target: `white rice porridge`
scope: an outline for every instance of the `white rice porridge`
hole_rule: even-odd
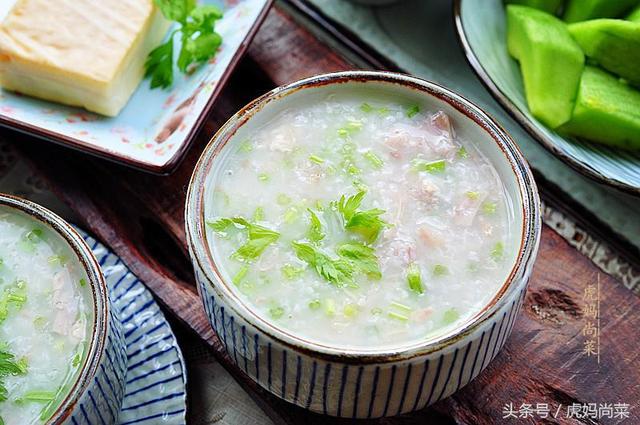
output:
[[[479,313],[496,295],[510,274],[517,245],[510,201],[495,169],[470,140],[460,140],[449,117],[441,111],[425,110],[423,106],[373,95],[368,97],[335,94],[293,110],[285,110],[241,141],[236,135],[227,143],[207,183],[205,210],[208,244],[219,269],[245,302],[266,320],[296,336],[332,347],[375,348],[410,344],[446,332]]]

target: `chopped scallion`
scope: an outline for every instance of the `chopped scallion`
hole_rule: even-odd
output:
[[[387,314],[389,318],[390,318],[398,320],[405,322],[409,320],[409,317],[405,316],[406,315],[399,314],[395,312],[388,312]]]
[[[315,163],[317,164],[321,164],[325,162],[324,159],[316,155],[310,155],[309,158],[310,161]]]
[[[414,292],[420,294],[424,293],[424,289],[422,283],[420,267],[416,263],[411,263],[407,271],[407,281],[410,289]]]
[[[376,169],[380,169],[382,168],[384,164],[383,160],[378,157],[375,153],[371,151],[368,151],[363,154],[364,158],[368,160],[372,166]]]
[[[413,117],[420,112],[420,106],[418,105],[414,105],[406,109],[406,114],[408,118],[412,118]]]
[[[447,267],[443,265],[439,264],[436,264],[433,269],[433,275],[436,276],[443,276],[448,274],[449,272]]]
[[[419,159],[412,160],[412,164],[415,170],[427,172],[431,174],[436,174],[444,172],[446,169],[446,161],[442,159],[443,160],[438,160],[429,162]]]

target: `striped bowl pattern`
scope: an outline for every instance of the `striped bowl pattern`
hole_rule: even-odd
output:
[[[126,345],[125,362],[126,376],[117,383],[123,401],[118,407],[117,422],[109,409],[109,414],[96,417],[91,421],[83,417],[79,424],[114,424],[124,425],[141,424],[185,425],[186,421],[186,369],[180,349],[168,322],[151,294],[140,280],[126,268],[120,259],[99,242],[81,230],[78,230],[95,255],[104,274],[111,301],[112,310],[117,317],[116,322],[121,324],[124,341]],[[104,391],[112,389],[108,384]]]
[[[519,292],[513,293],[513,297],[475,332],[468,334],[443,350],[420,356],[401,362],[359,365],[346,362],[323,361],[281,344],[233,313],[214,292],[201,270],[196,270],[199,290],[207,316],[230,356],[243,371],[267,390],[292,403],[318,413],[357,419],[382,417],[406,413],[423,408],[452,394],[475,378],[499,352],[511,331],[526,292],[526,283]]]
[[[71,415],[64,423],[76,425],[103,424],[101,425],[113,424],[117,420],[124,394],[127,359],[125,349],[125,339],[121,323],[114,313],[114,309],[110,307],[109,314],[107,338],[102,357],[96,373],[87,389],[80,398]],[[113,306],[112,299],[109,306]]]
[[[278,88],[249,104],[223,125],[204,151],[191,179],[185,212],[187,240],[200,295],[209,321],[235,363],[251,378],[271,393],[299,406],[318,413],[347,418],[376,418],[405,413],[420,409],[452,394],[479,374],[499,352],[510,332],[521,307],[539,243],[541,224],[538,193],[531,172],[517,147],[507,134],[476,106],[444,88],[417,78],[393,73],[362,71],[348,71],[316,76]],[[232,137],[242,140],[241,127],[255,118],[257,123],[261,122],[260,114],[269,109],[290,108],[303,99],[305,89],[317,93],[351,87],[355,90],[363,85],[404,95],[418,93],[428,105],[450,111],[461,131],[488,144],[484,152],[506,176],[503,183],[517,204],[514,209],[521,216],[522,239],[511,274],[494,299],[473,318],[448,334],[404,348],[359,350],[318,345],[300,336],[292,335],[260,316],[238,296],[217,267],[207,243],[204,225],[204,199],[209,175],[215,175],[214,160]]]

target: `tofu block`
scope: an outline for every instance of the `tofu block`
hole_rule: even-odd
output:
[[[584,54],[567,30],[566,24],[552,15],[537,9],[518,5],[507,5],[507,42],[509,53],[520,62],[527,102],[532,115],[549,127],[556,128],[570,119],[584,64]]]
[[[109,116],[115,116],[123,108],[143,77],[145,60],[149,52],[162,41],[170,25],[150,0],[18,0],[0,26],[0,85],[5,89],[64,104],[83,107],[90,111]]]
[[[580,46],[587,57],[605,69],[625,79],[636,86],[640,86],[640,22],[636,22],[614,19],[596,19],[572,24],[568,26],[570,33]]]
[[[640,91],[635,90],[612,75],[596,67],[586,66],[581,81],[573,115],[570,121],[563,125],[559,130],[563,133],[572,135],[603,144],[630,150],[640,150]]]

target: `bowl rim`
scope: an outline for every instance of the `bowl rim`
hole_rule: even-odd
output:
[[[550,153],[579,173],[597,182],[633,196],[640,196],[640,187],[626,183],[613,176],[607,176],[587,162],[579,160],[562,149],[539,130],[537,125],[528,118],[511,100],[494,81],[480,61],[472,47],[466,31],[462,17],[462,6],[463,0],[454,0],[453,7],[454,23],[458,40],[467,62],[485,88],[504,110],[540,144]]]
[[[249,103],[230,118],[214,135],[205,148],[195,167],[189,184],[185,209],[185,224],[187,241],[192,261],[204,274],[209,284],[204,286],[227,302],[228,307],[262,333],[292,349],[329,360],[338,360],[342,362],[375,363],[388,362],[411,358],[437,351],[458,341],[474,331],[483,323],[494,316],[516,291],[525,287],[538,249],[541,229],[540,199],[532,173],[520,150],[505,130],[477,106],[463,97],[437,84],[408,75],[383,71],[343,71],[312,76],[274,89]],[[286,331],[263,318],[245,303],[223,278],[213,259],[206,240],[204,209],[204,193],[206,180],[218,154],[237,131],[266,105],[299,91],[322,86],[354,82],[396,85],[415,90],[422,95],[434,97],[448,104],[471,120],[497,144],[511,168],[522,203],[517,204],[522,210],[522,232],[517,256],[510,274],[492,300],[476,314],[450,330],[427,341],[413,341],[397,348],[367,349],[324,345]]]
[[[78,260],[82,265],[87,275],[92,296],[91,301],[93,305],[93,331],[87,345],[87,353],[83,364],[66,396],[46,423],[47,425],[60,424],[71,415],[80,399],[91,384],[104,357],[105,352],[110,310],[106,283],[98,262],[88,245],[72,226],[59,216],[46,208],[32,201],[12,195],[0,193],[0,206],[8,207],[26,215],[48,227],[65,240],[74,252]]]

